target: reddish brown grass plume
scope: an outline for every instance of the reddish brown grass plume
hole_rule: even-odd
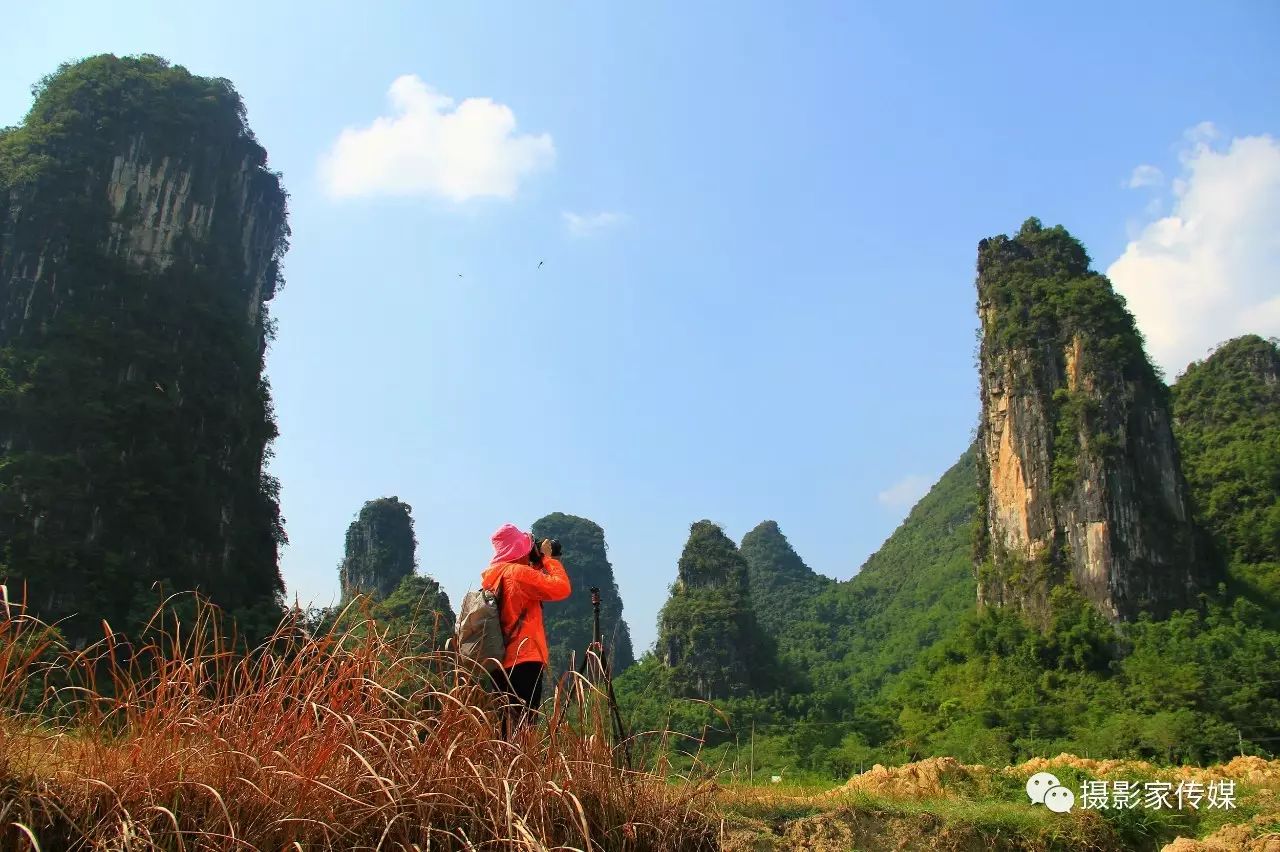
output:
[[[0,848],[54,850],[672,850],[716,849],[719,825],[704,809],[711,807],[709,784],[672,784],[650,772],[622,767],[622,749],[611,741],[607,709],[599,690],[579,677],[557,687],[544,718],[504,741],[494,696],[448,652],[412,656],[413,637],[389,637],[369,621],[311,636],[289,619],[257,650],[237,654],[215,608],[200,602],[194,620],[171,622],[159,613],[132,645],[104,626],[104,640],[80,652],[65,648],[53,629],[26,615],[22,607],[0,597]]]

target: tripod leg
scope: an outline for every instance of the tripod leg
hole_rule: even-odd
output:
[[[632,766],[630,743],[620,712],[612,682],[611,671],[602,647],[601,652],[601,664],[617,742],[623,746],[625,763],[625,768],[630,770]]]

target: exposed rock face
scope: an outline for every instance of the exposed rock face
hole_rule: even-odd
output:
[[[659,617],[658,653],[670,671],[669,681],[675,695],[711,699],[742,695],[767,685],[776,675],[775,648],[762,633],[753,613],[749,592],[746,562],[731,540],[713,523],[706,520],[695,523],[679,562],[678,577]]]
[[[795,551],[775,521],[763,521],[743,537],[740,551],[748,566],[748,586],[757,621],[776,638],[782,637],[791,623],[807,617],[815,595],[833,585],[833,581],[814,572]]]
[[[268,444],[276,435],[262,363],[270,328],[266,307],[279,285],[279,261],[287,244],[285,193],[244,121],[243,105],[228,81],[199,78],[152,56],[126,60],[103,56],[65,67],[44,82],[25,124],[0,136],[0,378],[0,502],[0,576],[27,587],[32,609],[46,618],[72,617],[65,627],[74,639],[94,635],[102,617],[119,627],[143,616],[153,581],[165,581],[166,591],[199,589],[228,609],[279,607],[283,588],[275,558],[284,536],[275,481],[262,472]]]
[[[393,496],[366,502],[347,530],[344,557],[340,567],[340,581],[344,603],[358,593],[378,600],[389,596],[405,579],[414,573],[416,562],[416,543],[410,506]]]
[[[115,145],[95,144],[83,164],[90,170],[71,198],[53,196],[67,187],[59,174],[45,181],[9,182],[2,240],[0,340],[47,334],[63,300],[70,297],[80,272],[72,264],[90,259],[68,257],[82,235],[67,229],[65,205],[88,218],[80,223],[95,232],[94,246],[105,260],[118,259],[137,272],[164,273],[180,260],[199,268],[216,264],[227,274],[223,288],[242,304],[251,336],[265,347],[265,330],[259,314],[279,284],[279,262],[287,235],[284,195],[278,177],[265,169],[265,154],[245,128],[222,128],[210,138],[189,137],[180,144],[148,127],[145,122],[117,121]],[[229,132],[237,145],[221,137]]]
[[[226,162],[222,152],[206,150],[198,153],[203,162],[185,162],[151,151],[144,132],[132,137],[127,151],[114,157],[106,189],[111,209],[107,249],[138,269],[166,270],[183,257],[183,246],[208,241],[214,232],[215,215],[230,217],[239,229],[236,259],[243,270],[244,296],[248,323],[257,326],[262,304],[273,296],[277,280],[277,247],[285,225],[283,208],[278,205],[278,187],[259,179],[262,165],[248,152],[237,161]],[[224,179],[199,186],[197,175],[221,174]]]
[[[555,676],[569,668],[571,657],[578,664],[592,639],[593,619],[590,588],[599,587],[601,599],[601,628],[612,671],[617,674],[635,663],[634,652],[628,626],[623,619],[623,604],[607,554],[603,528],[588,519],[557,512],[544,517],[533,523],[532,534],[537,541],[547,538],[557,539],[563,545],[561,558],[571,582],[572,592],[566,600],[548,604],[543,613],[550,657],[550,672]]]
[[[1191,601],[1202,580],[1199,547],[1171,428],[1167,391],[1148,363],[1129,314],[1105,277],[1090,271],[1085,250],[1062,228],[1045,229],[1030,219],[1015,238],[998,236],[980,243],[977,282],[982,333],[980,364],[982,410],[978,440],[982,519],[976,550],[979,564],[978,603],[1017,606],[1038,621],[1048,617],[1050,591],[1069,579],[1108,619],[1128,620],[1145,610],[1159,614]]]

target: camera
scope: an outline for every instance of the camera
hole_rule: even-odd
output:
[[[544,554],[542,552],[540,542],[534,540],[529,556],[531,565],[537,566],[541,566]],[[555,539],[543,539],[550,544],[551,551],[550,556],[557,558],[561,555],[561,545],[559,541]]]

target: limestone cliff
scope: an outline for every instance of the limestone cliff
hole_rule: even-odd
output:
[[[72,617],[64,626],[78,640],[93,636],[102,617],[119,627],[145,616],[155,580],[172,590],[199,589],[229,609],[258,608],[268,622],[278,610],[282,589],[276,550],[284,538],[275,481],[262,470],[275,429],[262,362],[272,327],[265,308],[280,283],[279,265],[288,234],[284,189],[245,122],[244,107],[229,81],[200,78],[155,57],[97,57],[64,67],[40,83],[25,123],[0,135],[0,488],[0,578],[27,589],[31,606],[45,618]]]
[[[1203,579],[1199,549],[1171,425],[1167,390],[1148,362],[1131,317],[1105,277],[1091,271],[1085,249],[1060,226],[1046,230],[1033,218],[1012,238],[1000,236],[980,242],[978,260],[978,308],[981,325],[980,372],[982,410],[978,435],[980,523],[976,546],[979,604],[1017,606],[1038,621],[1048,617],[1051,590],[1069,582],[1111,620],[1130,620],[1143,611],[1161,613],[1191,602]]]
[[[669,671],[668,681],[674,695],[711,699],[742,695],[771,685],[777,678],[776,648],[756,622],[750,600],[746,561],[721,529],[705,519],[692,525],[690,537],[680,558],[677,579],[659,617],[658,653]]]
[[[555,675],[567,670],[571,656],[579,663],[592,638],[593,622],[590,587],[599,587],[601,597],[601,626],[612,672],[619,673],[635,663],[634,653],[628,625],[623,618],[623,604],[608,557],[603,528],[588,519],[557,512],[538,519],[531,528],[535,539],[552,538],[560,541],[563,550],[561,558],[571,582],[572,592],[567,600],[546,604],[543,613],[549,648],[551,673]]]
[[[340,581],[344,603],[356,594],[363,594],[379,600],[391,595],[405,578],[413,575],[416,563],[416,543],[410,506],[393,496],[366,502],[346,532],[344,558],[340,567]]]

